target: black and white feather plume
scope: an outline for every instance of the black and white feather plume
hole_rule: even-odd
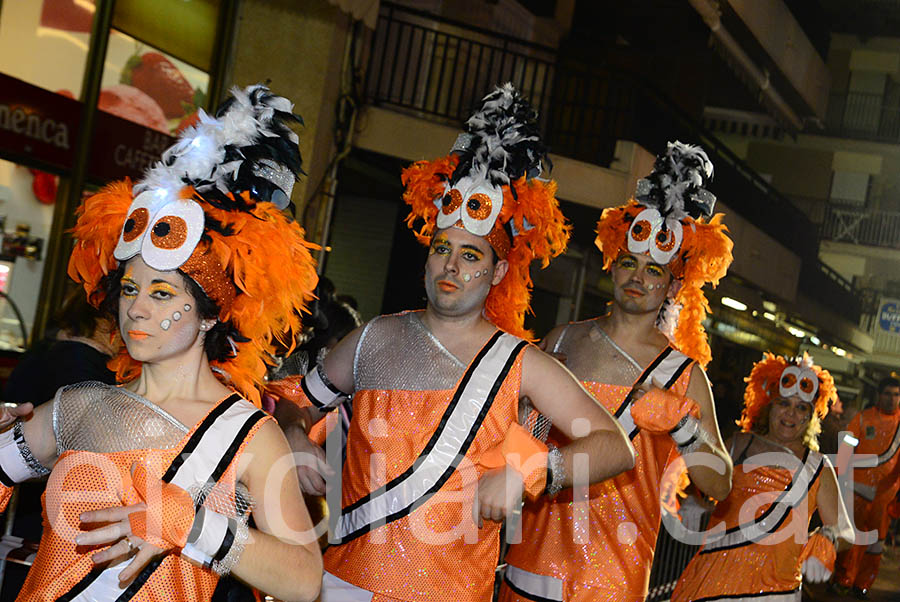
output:
[[[672,217],[681,220],[688,216],[695,219],[712,215],[716,197],[705,188],[713,178],[713,166],[704,150],[700,147],[675,141],[668,144],[666,153],[657,157],[653,170],[647,177],[638,181],[635,198],[641,204],[657,209],[663,217]]]
[[[297,135],[288,127],[288,123],[303,123],[301,118],[293,113],[293,105],[288,99],[273,94],[262,84],[242,89],[236,87],[231,90],[232,97],[222,104],[213,118],[200,109],[198,123],[184,131],[177,141],[134,187],[136,193],[151,189],[170,190],[173,195],[186,185],[192,186],[212,205],[225,209],[241,209],[247,205],[240,195],[249,191],[251,203],[268,201],[283,209],[289,206],[291,189],[302,169]]]
[[[451,178],[452,185],[466,175],[483,177],[499,188],[523,176],[536,177],[541,174],[543,161],[547,158],[547,150],[540,137],[536,111],[511,83],[506,83],[484,97],[481,108],[469,118],[466,124],[466,133],[460,135],[452,151],[460,156],[460,160]]]

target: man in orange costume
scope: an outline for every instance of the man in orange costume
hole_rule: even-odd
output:
[[[865,596],[877,577],[889,521],[888,506],[894,499],[900,488],[900,434],[900,380],[888,376],[880,382],[878,388],[878,399],[875,405],[859,413],[850,423],[848,428],[859,441],[855,454],[868,454],[876,457],[874,466],[858,461],[854,473],[854,516],[858,542],[862,533],[877,531],[877,542],[855,546],[839,555],[834,581],[838,588],[852,588],[855,594]]]
[[[556,328],[544,341],[545,348],[561,355],[569,368],[610,412],[614,413],[636,447],[636,468],[590,488],[585,500],[568,492],[524,506],[522,541],[510,547],[501,600],[587,600],[636,601],[645,599],[660,519],[661,479],[678,452],[700,451],[713,456],[710,466],[691,466],[690,477],[701,490],[719,500],[730,491],[731,463],[720,438],[709,384],[702,367],[710,360],[708,342],[701,324],[707,304],[700,287],[723,277],[731,259],[731,244],[717,215],[709,221],[715,198],[703,188],[712,175],[712,165],[701,148],[671,142],[666,155],[658,157],[653,173],[638,184],[636,199],[623,206],[605,210],[598,225],[596,241],[613,281],[613,303],[609,315]],[[667,213],[662,199],[679,198]],[[562,434],[552,430],[552,438],[566,441]]]
[[[531,283],[527,267],[534,257],[545,261],[563,250],[569,234],[554,197],[555,182],[538,179],[545,150],[539,138],[535,112],[509,83],[486,97],[482,109],[472,116],[449,157],[415,164],[403,172],[404,198],[411,207],[408,223],[425,220],[417,235],[430,249],[425,266],[426,310],[376,318],[347,336],[301,381],[302,390],[313,407],[302,410],[281,401],[280,419],[295,450],[317,453],[297,427],[312,423],[352,394],[353,411],[342,481],[342,507],[326,555],[322,602],[417,600],[491,601],[499,548],[499,522],[519,506],[523,492],[533,497],[548,488],[569,487],[574,477],[594,482],[631,468],[634,452],[620,426],[557,361],[526,342],[530,334],[522,327]],[[520,399],[527,396],[538,410],[550,416],[574,443],[560,449],[549,449],[519,424]],[[301,485],[320,493],[324,484],[318,475],[301,474]],[[575,476],[575,463],[588,458],[588,469]]]

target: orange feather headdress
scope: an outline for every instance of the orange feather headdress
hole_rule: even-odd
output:
[[[677,291],[662,308],[660,329],[668,335],[675,347],[705,367],[711,358],[707,336],[702,322],[711,310],[702,288],[707,282],[715,286],[726,273],[732,259],[732,242],[726,234],[728,228],[721,222],[722,214],[713,215],[715,196],[705,189],[713,174],[713,166],[702,148],[675,142],[669,144],[665,155],[658,156],[652,174],[638,182],[635,198],[622,206],[604,209],[597,226],[595,243],[604,256],[604,269],[609,269],[621,252],[648,254],[655,263],[667,265],[679,284]]]
[[[766,352],[762,360],[755,363],[749,376],[744,379],[747,384],[744,395],[744,407],[741,418],[737,424],[746,432],[750,431],[763,409],[775,398],[797,395],[804,401],[811,404],[816,415],[822,420],[827,414],[831,404],[838,399],[837,391],[833,378],[828,371],[814,364],[811,357],[806,353],[801,357],[790,359]]]
[[[133,188],[129,181],[114,182],[86,200],[77,210],[78,218],[72,233],[76,241],[68,266],[69,277],[82,284],[92,305],[100,306],[106,294],[105,277],[138,253],[150,267],[163,271],[178,269],[194,281],[217,306],[219,319],[231,350],[223,357],[209,359],[218,377],[258,405],[260,400],[258,390],[274,353],[274,341],[292,348],[295,333],[301,331],[300,314],[311,299],[318,278],[302,228],[282,212],[288,205],[291,188],[301,165],[296,136],[285,123],[299,120],[287,99],[271,94],[265,86],[253,86],[244,90],[233,89],[232,96],[213,118],[201,112],[199,124],[185,131],[159,162]],[[109,362],[121,383],[139,376],[141,364],[129,356],[123,345],[118,356]]]
[[[539,136],[536,112],[511,84],[507,83],[484,98],[481,109],[469,118],[465,134],[460,135],[449,156],[429,161],[417,162],[403,170],[404,200],[411,207],[406,222],[421,243],[427,245],[436,230],[456,226],[487,239],[499,258],[507,260],[509,268],[503,280],[492,288],[485,302],[485,315],[493,323],[506,332],[528,339],[534,338],[524,327],[525,312],[530,310],[530,294],[532,282],[529,272],[530,263],[538,259],[545,268],[551,259],[565,251],[571,229],[559,209],[554,180],[539,179],[546,150]]]

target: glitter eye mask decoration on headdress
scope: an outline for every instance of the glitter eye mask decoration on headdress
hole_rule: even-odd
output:
[[[317,280],[314,264],[300,226],[285,214],[294,180],[302,171],[297,135],[286,124],[302,122],[288,99],[274,95],[262,84],[234,90],[213,118],[200,110],[198,124],[187,129],[133,188],[129,181],[115,182],[83,201],[73,233],[76,243],[69,262],[68,275],[83,284],[91,303],[98,307],[106,294],[105,278],[124,262],[138,255],[150,267],[164,272],[177,269],[197,283],[219,309],[217,332],[225,334],[229,349],[209,359],[216,373],[254,402],[258,402],[257,388],[265,374],[266,363],[273,361],[275,339],[290,348],[300,327],[300,313],[311,298]],[[137,376],[141,367],[123,349],[114,361],[120,383]]]
[[[648,177],[638,181],[634,200],[646,207],[634,219],[627,235],[627,249],[635,253],[649,254],[654,262],[665,265],[679,252],[683,241],[682,219],[689,218],[711,217],[716,197],[704,188],[713,177],[713,165],[702,148],[681,143],[677,141],[668,143],[667,153],[657,158],[653,171]]]
[[[541,178],[543,161],[548,161],[547,150],[540,137],[537,113],[511,83],[498,87],[484,98],[481,107],[466,121],[466,131],[459,135],[449,156],[429,161],[420,161],[403,170],[404,199],[410,207],[407,223],[421,243],[428,244],[435,230],[456,227],[485,238],[499,258],[508,260],[509,270],[501,282],[493,286],[485,303],[485,313],[492,322],[505,331],[527,338],[532,336],[523,326],[525,312],[529,310],[531,280],[528,270],[531,261],[540,260],[545,267],[551,258],[565,251],[570,229],[560,211],[555,197],[556,185],[553,180]]]
[[[779,395],[786,398],[797,395],[804,402],[812,404],[815,399],[819,387],[818,378],[812,367],[811,359],[807,356],[808,362],[803,362],[804,358],[797,358],[796,363],[785,368],[779,380]]]

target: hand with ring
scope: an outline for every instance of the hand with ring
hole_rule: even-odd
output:
[[[74,539],[78,546],[98,546],[109,545],[109,547],[93,554],[92,559],[95,564],[108,563],[113,566],[133,556],[133,561],[119,573],[120,584],[125,585],[135,577],[156,557],[165,551],[132,534],[128,515],[134,512],[145,510],[147,504],[139,503],[134,505],[112,507],[83,513],[80,517],[83,527],[87,524],[87,528]]]

